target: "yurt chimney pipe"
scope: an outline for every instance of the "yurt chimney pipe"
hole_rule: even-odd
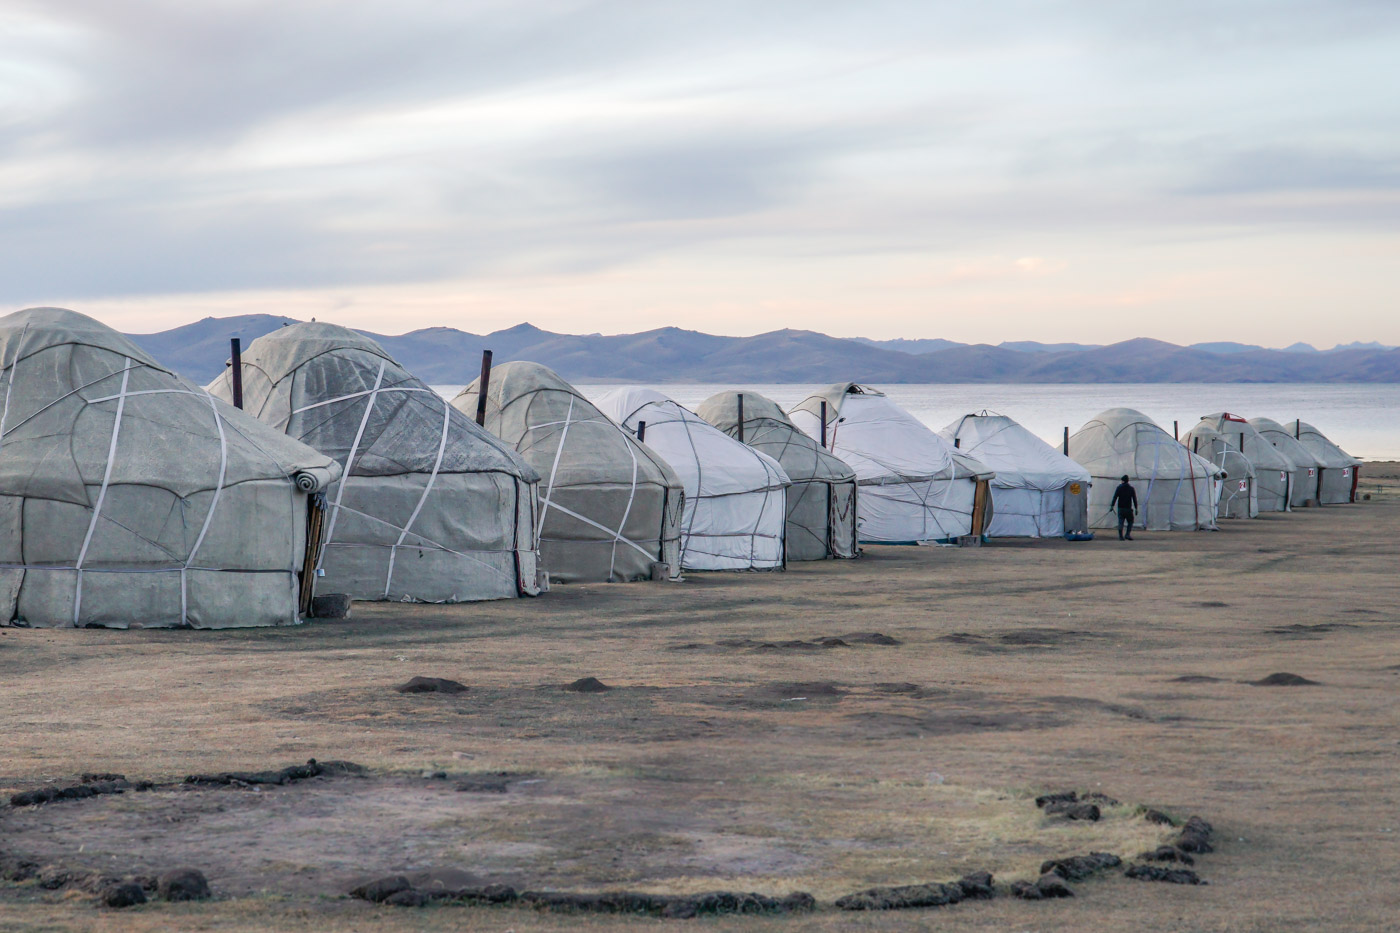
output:
[[[1065,426],[1063,430],[1063,447],[1062,451],[1065,456],[1068,456],[1068,447],[1070,435],[1068,426]]]
[[[237,409],[243,410],[243,392],[241,362],[241,339],[236,337],[230,339],[231,349],[231,377],[232,403]]]
[[[737,394],[737,439],[740,443],[744,443],[744,397],[742,393]]]
[[[636,434],[637,440],[644,443],[646,423],[645,421],[639,421]]]
[[[827,401],[820,401],[820,443],[823,448],[827,448],[827,424],[828,420],[827,409]]]
[[[1173,435],[1175,440],[1179,441],[1179,423],[1176,419],[1173,422]]]
[[[493,350],[485,349],[482,354],[481,368],[477,403],[476,422],[479,426],[484,427],[486,412],[487,395],[492,364]]]

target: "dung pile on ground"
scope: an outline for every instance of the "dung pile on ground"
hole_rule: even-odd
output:
[[[1118,856],[1104,852],[1092,852],[1087,855],[1067,857],[1045,861],[1039,868],[1042,875],[1053,873],[1067,880],[1075,881],[1084,879],[1104,870],[1122,865],[1122,861]]]
[[[776,914],[809,911],[815,908],[815,900],[806,892],[796,892],[780,898],[761,894],[719,891],[688,895],[667,895],[625,891],[582,893],[546,891],[519,891],[506,884],[425,890],[416,889],[406,876],[396,875],[373,880],[353,889],[350,896],[391,906],[421,906],[430,902],[470,905],[501,905],[518,904],[544,911],[568,913],[624,914],[682,919],[708,915],[751,914]]]
[[[407,694],[430,693],[440,693],[452,695],[464,693],[470,690],[467,686],[453,680],[443,678],[419,676],[414,676],[409,681],[394,688],[397,692]]]
[[[835,901],[835,906],[840,909],[853,911],[906,909],[944,906],[958,903],[967,899],[985,899],[993,897],[993,875],[989,872],[976,872],[955,882],[945,883],[936,882],[923,884],[872,888],[842,896]]]
[[[563,691],[578,693],[593,694],[606,692],[615,689],[594,677],[588,676],[577,680],[562,687]]]
[[[237,771],[188,775],[182,783],[197,785],[283,785],[323,775],[340,774],[362,774],[365,770],[362,766],[346,761],[317,762],[313,757],[305,765],[291,766],[276,770],[260,771]]]
[[[1062,816],[1068,820],[1077,821],[1097,822],[1101,817],[1100,802],[1105,806],[1117,806],[1119,802],[1106,795],[1093,793],[1080,796],[1075,790],[1041,795],[1035,799],[1036,806],[1044,811],[1047,816]]]
[[[1013,883],[1011,887],[1012,896],[1027,900],[1037,900],[1058,898],[1073,897],[1074,892],[1060,875],[1053,873],[1048,873],[1042,875],[1036,882],[1018,881]]]
[[[39,805],[62,800],[79,800],[107,794],[120,794],[130,789],[145,790],[152,786],[149,782],[130,783],[122,775],[115,775],[113,780],[100,780],[88,781],[75,785],[42,788],[13,794],[10,798],[10,806],[19,807]]]
[[[1250,682],[1251,685],[1260,686],[1296,686],[1319,685],[1319,682],[1311,680],[1296,674],[1287,672],[1275,672],[1259,680]]]
[[[1174,869],[1153,865],[1134,864],[1125,871],[1125,876],[1136,880],[1153,881],[1180,884],[1199,885],[1208,883],[1199,877],[1195,871],[1188,869]]]
[[[898,639],[878,632],[854,632],[841,635],[823,636],[807,639],[785,639],[781,640],[742,638],[721,639],[711,644],[699,643],[689,643],[672,646],[671,650],[691,650],[713,648],[748,651],[763,653],[784,652],[812,652],[863,645],[874,646],[898,646],[904,643]]]

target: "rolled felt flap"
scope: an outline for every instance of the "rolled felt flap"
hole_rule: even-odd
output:
[[[298,489],[305,493],[309,494],[323,490],[338,478],[340,471],[337,464],[331,464],[338,468],[334,470],[320,467],[301,470],[294,474],[292,478]]]

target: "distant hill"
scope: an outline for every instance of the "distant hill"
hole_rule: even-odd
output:
[[[404,366],[431,384],[465,384],[478,376],[481,351],[490,347],[497,362],[526,359],[549,365],[567,379],[580,382],[722,382],[823,384],[840,381],[880,383],[1086,383],[1295,382],[1400,383],[1400,348],[1350,348],[1306,352],[1266,349],[1243,344],[1219,343],[1184,347],[1144,337],[1107,346],[1008,342],[999,346],[961,344],[949,341],[877,341],[833,337],[811,331],[781,330],[750,337],[718,336],[672,327],[621,335],[573,335],[553,333],[526,323],[482,336],[447,327],[432,327],[400,335],[369,334]],[[241,337],[244,346],[293,319],[268,315],[209,318],[160,333],[130,336],[149,353],[202,385],[210,381],[225,367],[231,337]],[[891,342],[911,346],[908,351],[889,348]]]

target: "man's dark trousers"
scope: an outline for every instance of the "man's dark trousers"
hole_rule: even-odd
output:
[[[1118,511],[1118,534],[1121,541],[1125,538],[1125,526],[1126,528],[1126,538],[1130,541],[1134,523],[1134,515],[1132,511]]]

